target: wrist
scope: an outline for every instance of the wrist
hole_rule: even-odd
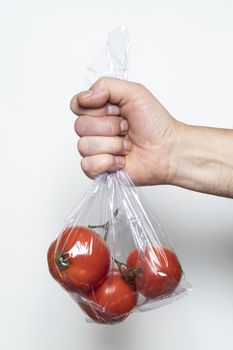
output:
[[[173,151],[170,158],[170,184],[173,185],[188,188],[193,188],[195,185],[194,181],[193,176],[199,166],[198,161],[199,157],[198,154],[197,147],[196,147],[199,142],[199,137],[196,133],[195,127],[178,121],[177,125]]]

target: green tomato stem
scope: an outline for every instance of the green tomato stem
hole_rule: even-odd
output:
[[[94,229],[99,228],[103,228],[105,231],[104,237],[104,241],[107,241],[109,230],[109,219],[105,224],[97,225],[88,225],[88,228]],[[114,218],[118,215],[118,207],[114,212],[113,214]]]
[[[140,276],[142,272],[141,269],[137,268],[129,268],[127,264],[123,263],[116,259],[114,259],[114,261],[116,264],[118,268],[122,278],[129,284],[135,288],[136,288],[135,282],[135,278],[136,276]],[[126,271],[124,271],[123,272],[122,267],[126,267]]]

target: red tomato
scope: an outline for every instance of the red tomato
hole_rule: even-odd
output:
[[[81,293],[87,293],[98,285],[106,276],[109,269],[110,259],[110,254],[109,249],[106,243],[100,235],[94,231],[86,227],[69,227],[50,245],[47,257],[49,270],[52,276],[65,288],[69,291]]]
[[[144,252],[140,252],[136,249],[132,251],[129,255],[127,260],[127,264],[129,268],[137,268],[139,273],[135,278],[136,284],[138,289],[146,298],[153,299],[172,292],[178,285],[180,281],[182,274],[182,269],[177,257],[174,252],[164,247],[165,248],[147,246]]]
[[[114,273],[114,274],[108,276],[95,290],[92,294],[91,299],[103,308],[106,312],[111,314],[115,316],[121,316],[126,314],[130,312],[135,306],[137,302],[137,294],[135,290],[118,274]]]
[[[120,273],[114,270],[112,274],[107,277],[94,291],[88,294],[87,299],[91,300],[93,303],[83,302],[78,302],[82,310],[87,313],[87,315],[95,321],[99,323],[107,323],[111,324],[123,321],[128,316],[130,311],[136,306],[137,302],[137,292],[121,277]]]
[[[99,306],[95,303],[86,301],[79,301],[78,303],[83,312],[85,313],[93,320],[97,323],[104,324],[113,324],[121,322],[128,317],[129,313],[122,316],[115,316],[105,311]]]

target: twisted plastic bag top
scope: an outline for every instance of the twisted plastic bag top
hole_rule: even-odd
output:
[[[99,50],[93,58],[91,63],[88,65],[85,79],[85,83],[89,86],[94,83],[97,79],[102,77],[107,76],[124,79],[128,78],[129,53],[130,43],[129,35],[125,25],[116,28],[109,32],[106,42],[104,47]]]

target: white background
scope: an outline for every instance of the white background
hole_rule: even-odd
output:
[[[64,218],[89,186],[90,181],[80,170],[73,125],[75,118],[69,110],[70,97],[82,89],[86,65],[99,46],[103,44],[109,30],[123,23],[127,24],[132,40],[130,79],[144,83],[176,118],[188,123],[226,127],[233,127],[232,87],[233,75],[233,2],[229,0],[163,1],[55,0],[26,1],[0,0],[0,148],[1,254],[0,345],[3,350],[94,349],[98,350],[183,349],[231,349],[233,341],[232,328],[233,314],[233,201],[168,186],[145,188],[144,193],[170,235],[188,278],[195,290],[187,297],[177,302],[151,312],[134,315],[120,325],[112,326],[91,325],[85,322],[84,316],[71,299],[51,278],[47,270],[46,255],[47,249]]]

